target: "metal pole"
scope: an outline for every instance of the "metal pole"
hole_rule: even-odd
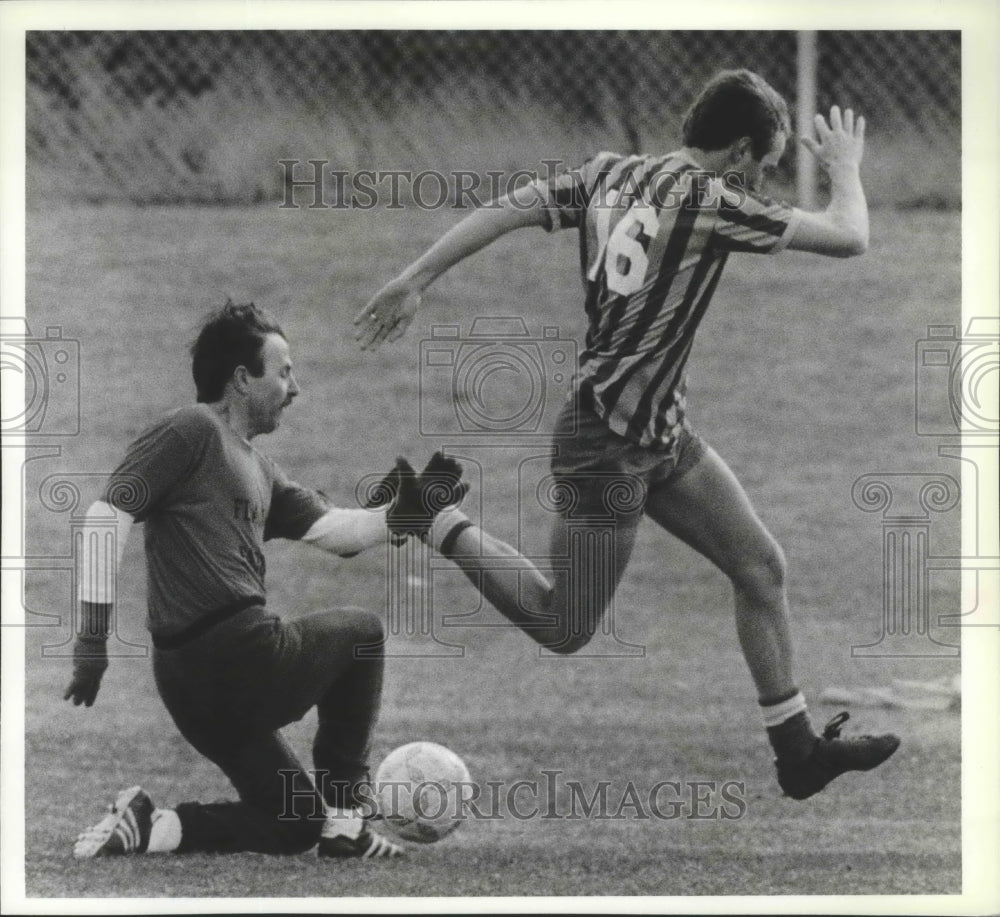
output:
[[[818,59],[816,31],[801,30],[797,34],[797,120],[796,129],[798,137],[814,135],[813,119],[816,113],[816,92]],[[816,208],[816,163],[814,157],[800,146],[797,150],[797,185],[798,203],[801,208],[811,210]]]

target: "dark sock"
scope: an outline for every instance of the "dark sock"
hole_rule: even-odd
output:
[[[813,731],[807,710],[793,715],[778,725],[767,727],[767,732],[770,743],[778,759],[792,761],[803,761],[811,752],[815,744],[817,736]]]
[[[442,540],[439,551],[442,556],[451,559],[455,556],[456,547],[458,539],[463,531],[474,526],[474,524],[471,520],[465,519],[454,525],[448,532]]]

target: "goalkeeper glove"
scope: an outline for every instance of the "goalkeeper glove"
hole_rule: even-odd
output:
[[[75,706],[82,704],[90,708],[94,703],[108,662],[106,645],[110,628],[111,604],[80,602],[80,625],[74,645],[72,678],[64,694],[64,700],[72,699]]]
[[[461,464],[452,458],[446,458],[441,451],[434,454],[422,472],[418,474],[405,458],[398,458],[394,471],[398,473],[398,496],[387,512],[387,523],[391,532],[400,536],[415,535],[422,538],[426,537],[436,516],[442,511],[460,504],[469,490],[469,485],[461,479],[463,471]]]

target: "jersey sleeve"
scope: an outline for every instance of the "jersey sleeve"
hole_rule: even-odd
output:
[[[776,254],[785,248],[793,235],[799,218],[799,212],[789,205],[746,191],[728,189],[720,195],[713,241],[716,247],[725,251]]]
[[[130,444],[122,461],[108,479],[102,499],[117,510],[129,514],[135,521],[142,522],[168,499],[175,487],[186,479],[196,465],[203,444],[189,420],[178,412],[151,426]]]
[[[560,172],[553,177],[545,180],[540,179],[530,185],[539,199],[546,215],[545,229],[550,232],[567,228],[577,228],[582,225],[587,208],[595,195],[599,194],[604,181],[614,165],[623,159],[621,155],[608,152],[602,152],[583,163],[579,168]]]
[[[300,540],[333,504],[321,493],[291,481],[279,467],[271,463],[273,476],[270,508],[265,522],[264,537],[265,541],[277,538]]]

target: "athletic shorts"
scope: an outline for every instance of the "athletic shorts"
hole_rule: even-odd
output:
[[[646,488],[664,481],[678,479],[698,463],[705,451],[705,444],[684,420],[672,450],[660,451],[635,444],[616,433],[591,409],[571,397],[566,403],[555,424],[553,444],[557,450],[550,463],[554,477],[582,475],[588,472],[604,474],[617,473],[632,475],[642,480]]]

